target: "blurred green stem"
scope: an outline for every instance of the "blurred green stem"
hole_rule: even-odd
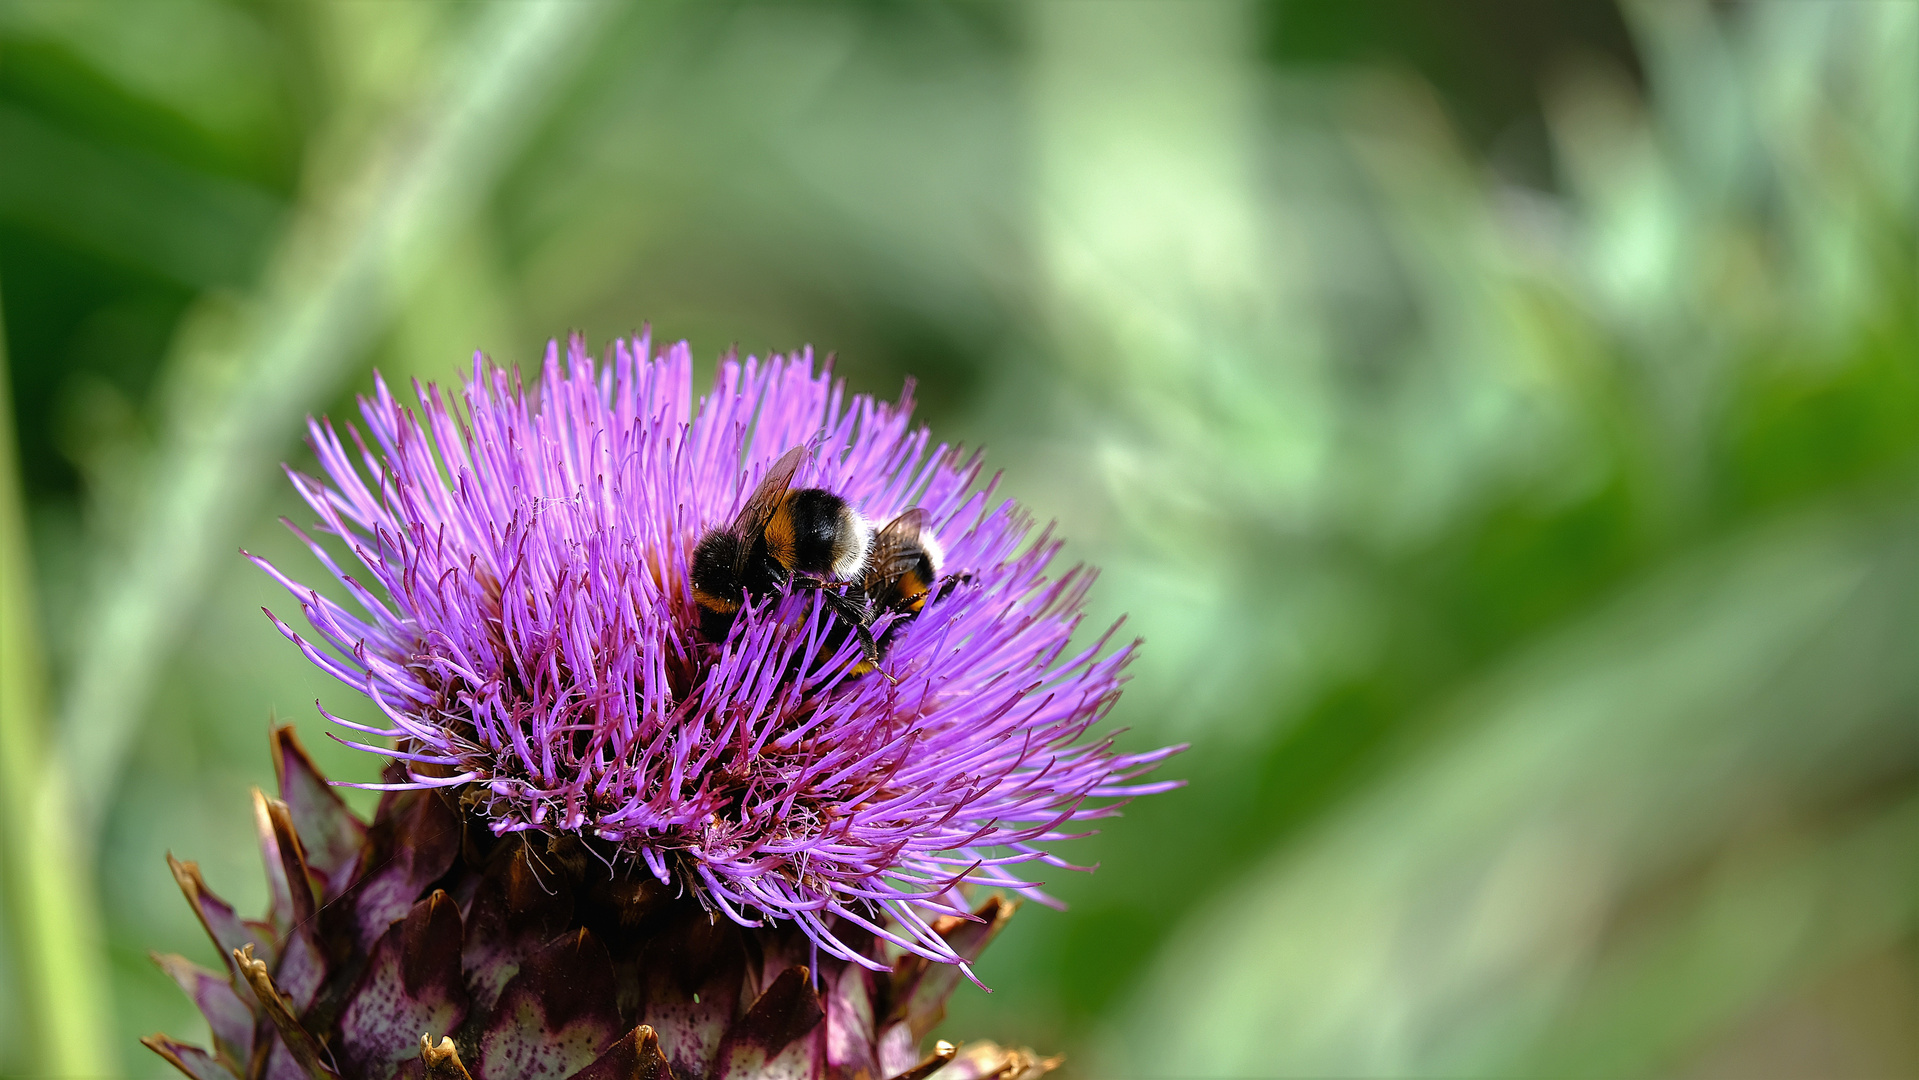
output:
[[[17,997],[25,1006],[39,1072],[61,1076],[104,1076],[113,1073],[107,973],[98,914],[85,874],[86,864],[75,859],[70,783],[63,762],[53,756],[45,731],[44,671],[38,641],[30,554],[12,423],[13,416],[3,331],[0,327],[0,835],[0,885],[4,885],[11,947],[16,958]]]
[[[89,841],[97,834],[143,720],[160,665],[190,623],[219,559],[228,557],[274,470],[269,465],[305,414],[338,390],[415,281],[443,255],[450,237],[475,213],[554,95],[572,53],[586,42],[610,5],[592,0],[543,0],[484,6],[467,36],[453,44],[339,184],[314,183],[270,264],[259,292],[213,333],[183,333],[170,359],[162,435],[128,530],[101,547],[73,676],[62,700],[59,731],[65,761],[86,764],[90,783],[78,795],[79,837]]]

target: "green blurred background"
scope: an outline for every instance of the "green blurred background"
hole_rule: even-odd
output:
[[[264,900],[245,792],[269,780],[267,721],[291,717],[334,776],[370,779],[377,763],[327,742],[311,702],[349,706],[258,614],[284,597],[233,553],[240,545],[307,566],[274,519],[299,510],[279,474],[308,411],[344,415],[371,373],[451,379],[475,349],[531,367],[548,337],[577,328],[596,348],[649,322],[711,365],[724,350],[830,349],[855,388],[891,395],[909,374],[940,438],[987,444],[1012,487],[1105,570],[1095,606],[1149,639],[1117,717],[1132,747],[1186,740],[1185,790],[1145,801],[1073,853],[1102,870],[1052,881],[1070,911],[1026,910],[980,967],[994,995],[963,989],[943,1033],[1059,1049],[1089,1078],[1446,1075],[1753,1077],[1919,1074],[1919,4],[1557,1],[682,4],[8,0],[0,5],[0,288],[12,433],[0,441],[2,809],[0,1074],[165,1076],[135,1036],[206,1030],[146,951],[213,957],[163,862],[171,849],[246,909]]]

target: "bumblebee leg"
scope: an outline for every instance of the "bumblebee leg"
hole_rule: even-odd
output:
[[[971,583],[974,579],[974,575],[970,572],[959,572],[941,577],[936,583],[926,598],[929,602],[948,593],[958,586]]]
[[[868,626],[863,623],[855,622],[853,628],[864,658],[867,663],[877,668],[881,658],[880,646],[872,634]]]
[[[877,665],[880,655],[879,647],[870,630],[872,613],[866,606],[840,592],[829,589],[822,589],[826,602],[851,628],[859,643],[863,654],[868,662]]]
[[[883,648],[870,629],[874,614],[870,606],[834,587],[834,583],[809,579],[808,587],[819,589],[823,601],[854,634],[862,653],[862,660],[856,667],[855,674],[863,674],[868,671],[878,670]],[[882,671],[889,681],[896,682],[891,675]]]
[[[858,636],[866,658],[862,665],[867,670],[877,670],[889,683],[898,686],[898,679],[890,672],[880,666],[884,645],[883,641],[875,639],[867,626],[861,625],[858,629]]]
[[[897,684],[897,679],[879,667],[884,648],[870,629],[875,616],[872,606],[847,594],[845,584],[809,575],[796,574],[790,580],[791,587],[814,590],[820,594],[822,603],[828,607],[855,636],[862,654],[862,660],[854,666],[853,674],[858,675],[878,669],[890,682]]]

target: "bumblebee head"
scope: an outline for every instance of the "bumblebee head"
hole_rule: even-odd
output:
[[[690,567],[690,575],[695,602],[704,611],[719,615],[729,615],[738,610],[743,597],[741,584],[733,571],[739,551],[739,540],[727,532],[715,531],[707,534],[694,550]]]

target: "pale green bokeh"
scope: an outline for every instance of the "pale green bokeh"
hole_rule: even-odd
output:
[[[213,957],[165,871],[165,851],[200,860],[213,887],[245,909],[263,901],[245,788],[268,780],[266,721],[289,716],[335,776],[369,779],[378,764],[326,741],[311,702],[357,707],[274,633],[257,609],[291,607],[233,548],[306,565],[274,517],[307,515],[276,477],[306,411],[344,415],[375,364],[390,377],[454,378],[475,349],[531,367],[549,336],[580,328],[595,347],[648,321],[710,365],[723,350],[830,349],[855,388],[889,394],[910,373],[940,438],[987,443],[1009,486],[1105,569],[1088,627],[1124,614],[1149,642],[1116,716],[1128,747],[1193,742],[1165,771],[1192,786],[1139,804],[1068,854],[1102,869],[1049,882],[1070,911],[1025,910],[980,966],[995,994],[961,991],[944,1032],[1067,1050],[1079,1077],[1889,1074],[1919,1071],[1919,1041],[1900,1032],[1919,1005],[1919,578],[1919,9],[1907,3],[1630,4],[1636,72],[1596,45],[1545,64],[1533,137],[1550,177],[1520,176],[1457,122],[1459,104],[1400,62],[1292,63],[1282,44],[1335,6],[1085,0],[1029,6],[115,3],[36,0],[0,6],[0,251],[21,432],[40,620],[66,755],[100,824],[93,863],[108,950],[74,962],[115,1013],[106,1043],[125,1075],[165,1075],[134,1037],[205,1029],[145,951]],[[13,936],[0,951],[0,1075],[38,1068],[20,1002],[36,993]],[[86,289],[121,297],[67,326],[57,310]],[[1462,37],[1505,32],[1468,6]]]

